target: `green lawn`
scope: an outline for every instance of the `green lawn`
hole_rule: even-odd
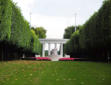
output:
[[[45,62],[39,61],[11,61],[7,62],[0,62],[0,85],[111,85],[111,64],[100,63],[88,62],[61,62],[55,62],[43,61]]]

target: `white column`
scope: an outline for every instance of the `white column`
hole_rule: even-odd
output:
[[[42,49],[42,57],[45,57],[45,43],[43,43],[42,46],[43,46]]]
[[[50,54],[50,43],[48,43],[48,57]]]
[[[60,52],[61,57],[63,57],[63,43],[61,43],[60,46],[61,47]]]
[[[57,50],[57,43],[55,43],[55,47]]]

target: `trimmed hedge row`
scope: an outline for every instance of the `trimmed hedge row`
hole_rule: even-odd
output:
[[[107,57],[110,56],[111,52],[111,0],[105,0],[102,6],[98,11],[99,12],[94,13],[86,23],[80,27],[79,31],[74,32],[71,37],[69,43],[68,41],[66,45],[65,46],[65,51],[66,53],[71,55],[72,56],[79,56],[84,57],[89,56],[87,57],[93,60],[107,60]]]
[[[19,56],[23,55],[24,54],[28,55],[29,53],[29,55],[34,54],[41,54],[41,45],[38,38],[35,33],[35,32],[30,29],[30,25],[29,24],[24,18],[22,15],[20,10],[18,6],[17,8],[17,5],[10,0],[0,0],[0,48],[2,49],[0,55],[0,56],[7,57],[9,56],[4,56],[6,53],[10,55],[10,54],[14,56],[14,55]],[[8,51],[11,50],[10,52]]]
[[[8,41],[10,39],[11,31],[11,22],[12,8],[12,2],[9,0],[0,0],[0,40],[4,40]]]

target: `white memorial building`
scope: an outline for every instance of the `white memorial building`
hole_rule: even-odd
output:
[[[39,39],[42,45],[42,57],[45,57],[45,47],[47,43],[48,45],[48,56],[52,55],[51,52],[51,44],[55,44],[55,48],[54,49],[58,48],[57,47],[57,44],[60,44],[60,55],[59,56],[63,57],[63,44],[64,44],[70,39]],[[55,52],[55,54],[56,54],[56,53]],[[56,56],[55,55],[55,57],[56,57]]]

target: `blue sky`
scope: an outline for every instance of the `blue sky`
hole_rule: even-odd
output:
[[[37,27],[41,26],[45,28],[47,31],[47,38],[62,38],[64,33],[64,29],[68,26],[74,25],[75,24],[74,15],[76,12],[77,14],[77,25],[81,25],[85,23],[88,18],[89,20],[89,17],[101,7],[103,0],[14,0],[12,1],[16,2],[19,7],[20,7],[23,14],[26,20],[28,20],[30,23],[30,15],[29,15],[31,11],[31,25],[36,27],[37,25]]]

